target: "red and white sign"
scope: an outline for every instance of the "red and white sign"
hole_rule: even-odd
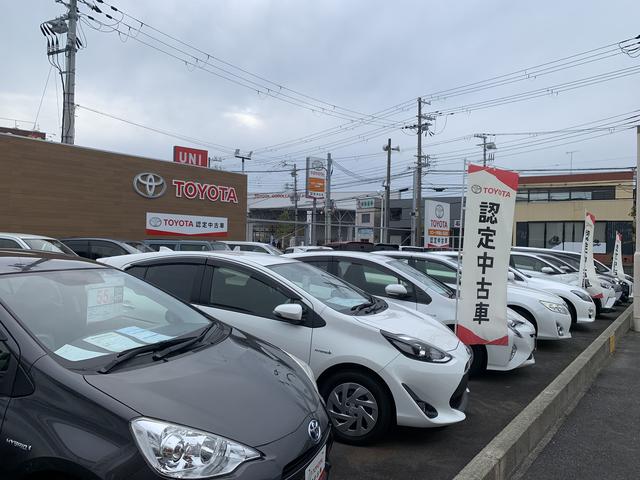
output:
[[[234,203],[238,203],[237,193],[234,187],[224,186],[225,185],[206,184],[195,181],[173,180],[172,183],[175,188],[175,193],[176,197],[180,198],[184,197],[190,199],[208,200],[212,202]]]
[[[624,272],[622,257],[622,235],[620,232],[616,232],[616,239],[614,249],[612,267],[613,274],[620,280],[626,280],[626,276]]]
[[[425,246],[429,248],[450,248],[450,204],[433,200],[425,200],[425,215],[424,228]]]
[[[326,162],[323,158],[307,157],[306,162],[306,197],[309,198],[321,199],[325,198],[326,182]]]
[[[518,173],[470,164],[468,170],[468,187],[465,198],[464,241],[462,264],[461,294],[457,318],[457,336],[466,344],[508,345],[507,314],[507,283],[516,194],[518,186]]]
[[[180,146],[174,146],[173,151],[173,162],[207,168],[209,167],[208,154],[207,150],[194,149]]]
[[[579,276],[582,280],[581,286],[586,289],[595,298],[603,298],[604,294],[596,273],[593,254],[593,237],[594,235],[596,216],[588,212],[585,212],[585,220],[584,233],[581,251],[580,265],[579,272]]]
[[[146,235],[213,237],[226,237],[228,232],[228,219],[225,217],[214,217],[186,215],[146,212]]]

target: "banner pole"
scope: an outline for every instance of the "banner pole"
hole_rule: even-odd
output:
[[[467,172],[467,162],[465,158],[463,162],[463,180],[460,201],[460,225],[458,233],[458,244],[456,278],[456,291],[455,314],[454,332],[457,336],[458,318],[458,307],[460,296],[460,284],[461,256],[461,250],[462,234],[464,226],[464,219],[465,207],[464,203],[466,186]]]

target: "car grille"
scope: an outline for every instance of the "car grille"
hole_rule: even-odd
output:
[[[326,443],[327,447],[326,454],[328,458],[332,444],[331,431],[328,427],[322,439],[315,447],[309,449],[284,467],[282,474],[282,480],[304,480],[306,467],[320,451]]]
[[[468,382],[468,373],[463,376],[463,377],[460,383],[457,388],[454,392],[450,399],[449,405],[450,403],[451,408],[458,409],[461,405],[463,401]]]

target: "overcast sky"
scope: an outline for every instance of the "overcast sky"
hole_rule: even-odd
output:
[[[324,110],[333,114],[375,113],[422,95],[473,83],[628,39],[640,34],[640,4],[637,0],[520,2],[491,0],[455,2],[427,0],[272,0],[109,0],[120,10],[211,55],[294,91],[339,107]],[[416,137],[410,130],[396,129],[374,137],[366,132],[415,116],[415,103],[406,111],[356,124],[277,99],[203,71],[202,59],[190,66],[122,34],[95,31],[86,16],[81,23],[86,47],[77,53],[76,144],[131,154],[170,160],[174,144],[199,147],[198,143],[176,139],[91,112],[86,107],[140,124],[223,146],[221,152],[209,147],[209,156],[224,156],[223,169],[239,170],[239,162],[226,154],[227,149],[256,150],[345,124],[359,127],[285,149],[255,154],[247,170],[284,169],[282,161],[303,167],[306,153],[324,157],[329,150],[339,164],[357,175],[334,169],[334,183],[339,190],[379,190],[381,181],[363,184],[363,180],[383,176],[385,159],[381,147],[388,137],[402,149],[393,155],[394,173],[403,173],[415,159]],[[640,109],[640,74],[508,105],[436,117],[433,136],[424,139],[424,153],[434,157],[424,186],[448,186],[452,194],[460,178],[436,171],[462,168],[463,157],[475,162],[482,158],[474,133],[522,133],[566,129]],[[50,69],[40,23],[64,13],[64,6],[52,0],[5,2],[1,23],[3,71],[0,92],[0,126],[11,126],[32,128]],[[635,162],[636,142],[634,129],[612,135],[602,129],[556,143],[601,136],[573,144],[541,143],[548,137],[500,135],[488,139],[496,142],[495,164],[510,168],[568,168],[572,150],[575,168],[632,166]],[[423,107],[427,113],[499,98],[640,65],[640,59],[621,54],[556,73],[436,101]],[[61,89],[56,69],[52,69],[36,125],[59,142]],[[282,191],[291,177],[281,172],[249,174],[251,191]],[[122,32],[140,26],[135,20],[113,13]],[[154,43],[144,32],[178,46],[145,25],[136,39]],[[367,139],[349,146],[322,148],[326,143],[361,135],[347,143]],[[393,179],[393,189],[411,184],[410,176]],[[521,153],[517,141],[523,142],[535,152]],[[271,85],[273,94],[291,93]],[[93,12],[94,18],[109,22],[103,15]],[[80,4],[82,13],[90,15],[87,5]]]

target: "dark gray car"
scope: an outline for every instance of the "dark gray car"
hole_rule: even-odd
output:
[[[55,479],[116,479],[205,478],[318,480],[327,476],[326,457],[331,444],[329,419],[305,364],[275,347],[212,318],[131,275],[87,261],[49,254],[0,250],[0,478]]]

